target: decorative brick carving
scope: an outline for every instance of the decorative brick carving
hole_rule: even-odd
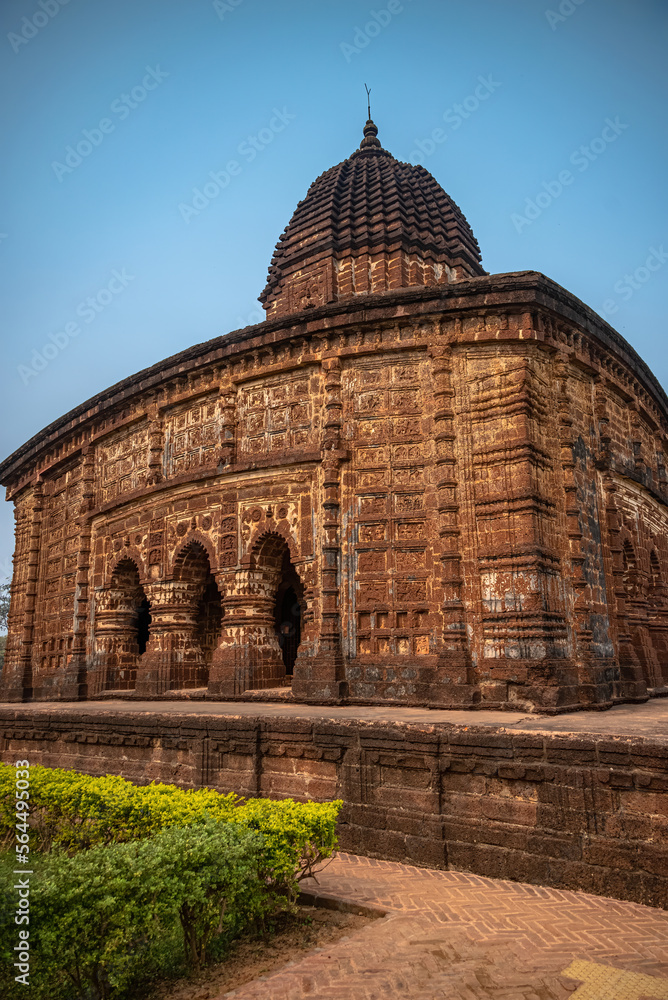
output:
[[[16,547],[3,693],[10,700],[87,697],[118,689],[153,696],[194,688],[197,696],[242,697],[249,688],[288,685],[298,699],[516,708],[552,712],[645,699],[668,689],[668,399],[652,374],[621,337],[564,290],[535,272],[486,276],[475,239],[460,211],[424,169],[399,163],[380,146],[370,121],[360,150],[316,181],[280,240],[263,297],[268,322],[194,347],[113,387],[55,422],[0,465],[0,477],[16,507]]]

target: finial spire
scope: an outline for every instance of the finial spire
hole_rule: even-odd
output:
[[[364,83],[367,94],[367,99],[368,119],[363,131],[363,138],[360,144],[360,149],[365,149],[371,147],[381,148],[380,142],[377,138],[378,131],[377,127],[371,118],[370,107],[370,88]]]

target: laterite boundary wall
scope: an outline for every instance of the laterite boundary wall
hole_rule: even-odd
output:
[[[451,867],[489,876],[584,891],[659,906],[668,906],[668,744],[641,738],[507,731],[502,728],[389,724],[273,717],[252,718],[118,713],[48,712],[0,708],[1,758],[6,762],[28,758],[30,763],[70,768],[93,775],[119,774],[140,784],[155,780],[190,787],[208,786],[245,795],[310,799],[342,798],[345,804],[339,830],[340,848],[359,854],[438,868]]]

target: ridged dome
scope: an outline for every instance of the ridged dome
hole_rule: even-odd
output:
[[[380,145],[375,124],[368,120],[360,147],[347,159],[323,173],[312,183],[304,200],[300,201],[273,254],[266,287],[259,298],[270,317],[324,304],[357,294],[365,294],[418,285],[433,285],[485,274],[476,240],[462,212],[425,168],[398,161]]]

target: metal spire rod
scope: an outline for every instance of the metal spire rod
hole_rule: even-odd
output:
[[[367,93],[368,105],[368,120],[371,120],[370,107],[370,88],[367,87],[366,82],[364,85]]]

